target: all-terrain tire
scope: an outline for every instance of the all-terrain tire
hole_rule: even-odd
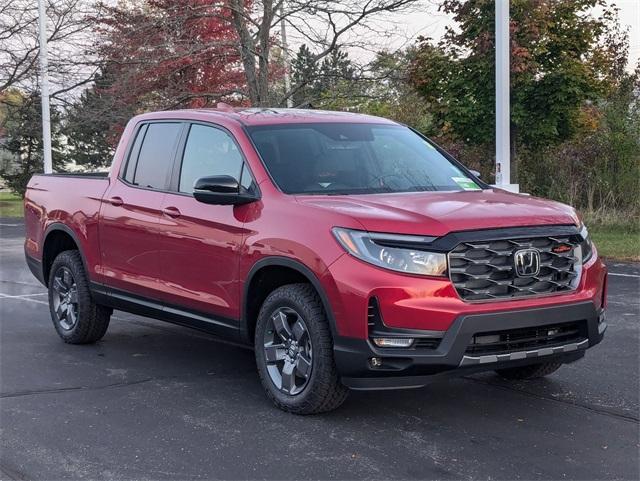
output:
[[[307,283],[285,285],[274,290],[265,300],[258,315],[255,333],[255,354],[259,376],[267,395],[278,408],[291,413],[303,415],[327,412],[337,408],[345,401],[349,390],[340,382],[333,355],[333,340],[328,319],[321,300],[313,287]],[[273,313],[282,308],[294,310],[305,323],[313,354],[311,371],[306,385],[301,392],[293,395],[284,392],[276,386],[268,371],[264,346],[265,332],[269,327]]]
[[[530,365],[496,370],[496,373],[502,377],[509,380],[526,380],[539,378],[547,376],[558,370],[562,364],[554,361]]]
[[[108,328],[112,309],[100,305],[95,303],[91,294],[88,281],[80,253],[76,250],[68,250],[60,253],[55,259],[51,267],[48,282],[50,313],[55,329],[64,342],[72,344],[83,344],[94,343],[103,337]],[[73,299],[77,301],[74,305],[76,315],[74,324],[65,328],[55,308],[55,298],[57,294],[54,285],[56,275],[66,269],[70,273],[75,286]]]

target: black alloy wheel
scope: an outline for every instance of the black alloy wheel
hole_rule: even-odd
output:
[[[75,327],[78,319],[78,290],[77,285],[72,273],[69,268],[65,266],[61,266],[54,274],[52,285],[53,295],[52,301],[53,305],[53,310],[57,318],[58,323],[63,330],[70,331]]]
[[[313,362],[313,351],[308,331],[303,319],[294,309],[287,307],[280,307],[270,316],[270,324],[264,334],[264,350],[268,373],[275,386],[288,395],[296,395],[303,391],[307,385],[311,374]]]

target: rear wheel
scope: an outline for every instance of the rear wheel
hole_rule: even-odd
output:
[[[65,342],[73,344],[83,344],[92,343],[102,338],[106,332],[110,320],[111,310],[94,302],[90,292],[88,282],[80,254],[77,250],[69,250],[61,253],[56,257],[50,269],[49,284],[49,304],[52,321],[58,334]]]
[[[542,363],[518,367],[502,369],[496,370],[496,373],[502,377],[509,380],[526,380],[544,377],[553,373],[559,369],[562,364],[555,362],[545,362],[547,363]]]
[[[348,389],[340,383],[333,356],[333,342],[327,318],[321,301],[312,286],[305,284],[291,284],[276,289],[266,299],[260,311],[257,322],[255,336],[255,353],[259,375],[268,397],[281,409],[297,414],[312,414],[330,411],[340,406],[346,398]]]

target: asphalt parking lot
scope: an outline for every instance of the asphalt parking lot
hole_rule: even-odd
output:
[[[342,408],[325,416],[299,417],[280,412],[265,397],[256,374],[252,351],[218,342],[195,331],[116,311],[105,339],[93,346],[66,346],[55,333],[49,317],[44,288],[30,275],[22,257],[23,227],[18,220],[0,219],[0,474],[2,479],[454,479],[639,479],[639,373],[640,265],[610,263],[608,330],[603,343],[588,352],[584,359],[543,380],[507,383],[491,373],[439,382],[421,390],[353,393]]]

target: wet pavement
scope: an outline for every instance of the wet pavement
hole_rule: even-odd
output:
[[[508,383],[489,373],[436,383],[420,390],[369,393],[353,392],[341,409],[323,416],[297,417],[277,410],[266,398],[257,377],[252,351],[219,342],[195,331],[116,311],[104,340],[92,346],[65,345],[55,333],[49,317],[45,289],[30,275],[23,258],[23,227],[18,220],[0,218],[0,479],[471,479],[639,479],[639,371],[640,265],[610,262],[608,329],[604,341],[579,361],[542,380]]]

